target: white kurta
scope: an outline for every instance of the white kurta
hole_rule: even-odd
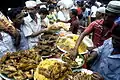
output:
[[[29,37],[28,36],[32,35],[32,34],[37,32],[41,30],[41,19],[39,14],[36,14],[37,18],[37,24],[30,16],[29,14],[28,16],[24,18],[25,24],[22,28],[21,28],[26,38],[27,37],[28,37],[28,39],[29,48],[31,48],[37,44],[37,43],[34,42],[38,42],[39,38],[38,40],[38,36],[37,36],[33,38],[34,37]]]
[[[0,40],[0,57],[6,53],[7,52],[15,52],[16,50],[16,49],[13,42],[12,38],[9,34],[2,31],[3,32],[0,32],[2,36],[2,40]]]

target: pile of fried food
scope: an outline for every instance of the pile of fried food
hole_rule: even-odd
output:
[[[78,55],[77,56],[74,60],[71,58],[69,53],[67,53],[61,56],[61,57],[63,61],[68,63],[71,67],[71,68],[75,68],[82,67],[84,64],[84,57],[81,55],[80,54]]]
[[[37,66],[41,60],[41,57],[38,52],[37,52],[33,49],[28,50],[22,51],[10,53],[5,54],[0,60],[0,73],[6,75],[6,77],[11,78],[17,80],[33,79],[33,73],[37,67]]]
[[[69,76],[72,75],[72,71],[70,67],[69,68],[69,64],[68,66],[67,64],[57,60],[51,59],[47,59],[41,62],[40,63],[36,70],[35,74],[34,75],[34,80],[68,80]]]
[[[37,45],[36,47],[35,45],[35,49],[38,50],[39,50],[39,54],[42,56],[48,56],[55,55],[58,51],[57,47],[55,45],[56,41],[58,37],[56,34],[50,33],[43,33],[45,34],[41,35],[41,38]]]
[[[70,54],[64,54],[63,56],[62,54],[62,59],[63,61],[68,63],[70,66],[70,67],[74,67],[78,66],[78,63],[70,58],[69,55]]]
[[[82,72],[75,72],[75,74],[74,72],[71,80],[94,80],[94,79],[92,75],[93,74],[90,74]]]

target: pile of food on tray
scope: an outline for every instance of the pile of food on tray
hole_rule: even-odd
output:
[[[47,59],[41,62],[40,63],[38,66],[34,75],[34,80],[65,80],[69,78],[70,76],[71,74],[72,76],[72,71],[69,65],[65,63],[59,59]]]
[[[55,55],[58,51],[57,47],[55,45],[56,41],[58,37],[56,34],[50,33],[43,33],[45,34],[41,35],[40,41],[38,42],[37,46],[33,47],[36,48],[34,49],[40,52],[38,53],[42,56],[47,56],[45,57]]]
[[[57,41],[57,47],[63,51],[65,52],[69,51],[74,48],[77,40],[79,36],[80,35],[71,34],[69,34],[62,37],[59,37]],[[85,37],[81,43],[78,49],[78,51],[81,55],[82,54],[87,51],[87,47],[92,47],[93,45],[92,41],[87,37]]]
[[[85,69],[79,69],[79,71],[74,72],[71,80],[94,80],[93,73],[92,71]]]
[[[22,51],[10,53],[9,52],[3,56],[0,60],[0,73],[4,75],[9,78],[17,80],[33,79],[33,74],[34,70],[38,67],[37,66],[42,59],[41,58],[41,57],[38,52],[37,52],[33,49],[28,50]]]
[[[71,59],[68,53],[64,54],[61,56],[61,57],[63,61],[68,63],[71,67],[72,68],[79,68],[83,66],[84,64],[84,57],[81,55],[80,54],[76,56],[78,57],[75,58],[75,60]]]

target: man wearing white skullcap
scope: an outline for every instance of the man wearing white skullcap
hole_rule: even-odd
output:
[[[36,44],[37,46],[37,42],[39,41],[39,35],[41,32],[42,31],[41,26],[41,17],[38,13],[36,9],[37,4],[36,3],[35,1],[26,1],[25,3],[28,10],[28,16],[24,18],[24,23],[26,24],[23,28],[22,26],[22,30],[26,38],[28,39],[29,49],[33,48]]]
[[[111,1],[108,5],[105,11],[106,11],[105,16],[103,19],[93,21],[93,22],[89,24],[89,25],[80,35],[74,49],[75,49],[74,52],[77,53],[78,48],[85,36],[90,35],[88,34],[93,33],[92,38],[92,42],[93,40],[94,47],[98,47],[102,46],[104,41],[109,38],[111,37],[112,33],[112,31],[116,26],[114,22],[116,19],[117,18],[119,17],[120,13],[120,1]],[[103,73],[104,76],[108,77],[107,74],[110,74],[109,70],[107,68],[107,72],[105,67],[109,65],[107,63],[107,65],[105,64],[103,65],[98,62],[95,62],[97,63],[93,66],[92,67],[93,70],[98,72]],[[113,78],[110,76],[110,75],[108,76],[112,78],[106,79],[108,78],[104,79],[106,80],[120,80],[120,78]],[[116,76],[115,73],[112,73],[112,75]],[[104,66],[104,68],[101,67]],[[99,65],[99,69],[98,67]],[[98,80],[97,78],[96,80]],[[104,11],[103,12],[104,14]]]
[[[100,47],[98,48],[97,52],[94,52],[94,55],[92,53],[92,56],[95,56],[93,59],[95,59],[91,67],[91,71],[92,69],[93,71],[101,74],[104,78],[105,79],[95,79],[98,80],[120,80],[120,36],[119,31],[120,33],[120,28],[119,26],[115,26],[112,30],[109,31],[112,31],[112,38],[107,39],[109,40],[104,41],[104,44]],[[113,24],[115,19],[120,15],[120,1],[110,1],[108,4],[107,8],[106,9],[106,13],[105,18],[104,20],[108,22],[109,26],[108,27]]]
[[[100,19],[104,18],[105,14],[105,7],[99,7],[96,13],[96,19]]]

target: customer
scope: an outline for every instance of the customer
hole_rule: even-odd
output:
[[[77,52],[78,48],[78,47],[82,41],[85,36],[91,34],[89,33],[93,33],[93,38],[92,39],[94,46],[94,47],[98,47],[102,45],[104,41],[105,40],[111,37],[111,34],[112,30],[115,26],[114,27],[114,22],[118,16],[119,16],[120,12],[119,10],[120,6],[119,4],[113,4],[115,2],[110,2],[107,7],[106,10],[106,14],[104,19],[98,20],[97,20],[93,22],[87,27],[83,33],[81,33],[77,41],[75,48],[75,52]],[[117,2],[119,3],[119,1]],[[115,7],[112,7],[113,6]]]
[[[94,3],[91,8],[91,15],[90,13],[91,18],[91,22],[95,21],[96,17],[96,13],[98,8],[98,5],[95,3]]]
[[[24,9],[19,7],[17,8],[12,8],[12,9],[8,11],[8,16],[13,23],[14,27],[19,30],[19,35],[20,33],[19,39],[19,43],[16,47],[17,50],[27,50],[28,48],[28,42],[26,37],[25,39],[25,36],[21,29],[25,24],[24,25],[24,20],[22,19],[26,16],[28,15],[23,13],[22,14],[22,9]]]
[[[47,9],[48,8],[42,8],[38,10],[39,16],[40,14],[41,22],[41,27],[42,29],[46,28],[49,24],[49,20],[47,21],[45,21],[47,15],[49,15],[49,13]]]
[[[48,20],[49,18],[49,23],[52,24],[55,22],[56,22],[57,18],[56,19],[56,14],[54,13],[55,7],[54,5],[49,5],[49,15],[47,15]]]
[[[77,17],[77,10],[75,9],[71,9],[69,13],[71,19],[69,21],[65,21],[59,20],[58,21],[66,23],[71,23],[70,29],[69,29],[73,34],[77,34],[80,23],[79,24],[79,19]]]
[[[18,36],[19,35],[15,34],[15,31],[13,34],[12,30],[14,30],[10,28],[12,27],[8,25],[11,25],[9,24],[5,25],[0,25],[0,57],[1,57],[8,52],[15,52],[16,50],[15,46],[17,43],[16,44],[17,40],[16,40]],[[7,28],[5,27],[9,27],[9,29]],[[2,15],[2,14],[0,11],[1,15]],[[7,22],[6,20],[5,22]],[[3,24],[5,24],[4,22]],[[4,16],[4,15],[3,14],[3,16]],[[1,21],[1,23],[2,23],[2,22]],[[16,30],[16,32],[17,32],[17,31]]]
[[[96,20],[99,19],[103,19],[105,16],[105,7],[99,7],[96,13]]]
[[[102,46],[98,48],[97,52],[93,51],[89,56],[88,60],[87,60],[88,62],[93,61],[95,62],[91,63],[91,68],[89,68],[93,71],[100,73],[104,78],[104,80],[120,80],[120,63],[119,65],[120,59],[120,33],[119,35],[120,30],[120,26],[116,26],[113,30],[112,34],[112,38],[109,39],[105,41],[103,45]],[[120,1],[111,1],[109,4],[111,3],[118,4],[120,3]]]

